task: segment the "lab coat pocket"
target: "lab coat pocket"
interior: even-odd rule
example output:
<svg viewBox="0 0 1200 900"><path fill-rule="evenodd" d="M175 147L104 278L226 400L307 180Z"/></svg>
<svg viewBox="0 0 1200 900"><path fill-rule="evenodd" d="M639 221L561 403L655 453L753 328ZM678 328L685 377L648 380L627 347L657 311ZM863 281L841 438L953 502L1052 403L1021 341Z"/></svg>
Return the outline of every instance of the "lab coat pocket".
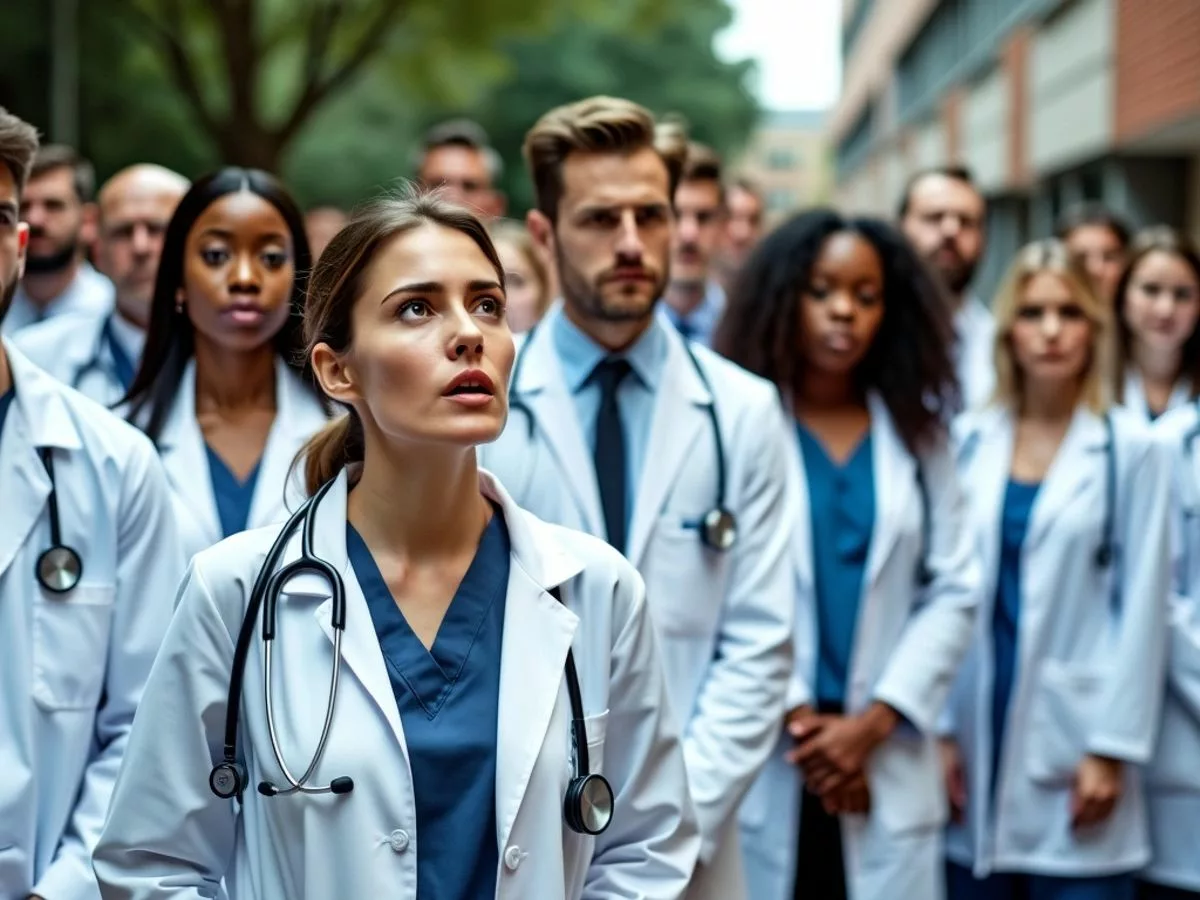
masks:
<svg viewBox="0 0 1200 900"><path fill-rule="evenodd" d="M33 650L33 696L36 703L45 710L93 710L100 697L105 675L115 594L115 587L106 585L79 585L60 600L35 600L33 612L34 631Z"/></svg>
<svg viewBox="0 0 1200 900"><path fill-rule="evenodd" d="M1101 685L1101 677L1097 672L1054 661L1043 663L1032 700L1027 740L1029 748L1027 765L1030 778L1036 783L1063 786L1071 784L1085 753L1088 731L1093 720L1094 708Z"/></svg>
<svg viewBox="0 0 1200 900"><path fill-rule="evenodd" d="M666 637L700 638L708 642L716 630L722 608L730 553L708 549L702 542L699 528L694 526L700 516L686 518L677 513L667 513L657 520L644 560L643 569L649 597L649 608L658 632Z"/></svg>

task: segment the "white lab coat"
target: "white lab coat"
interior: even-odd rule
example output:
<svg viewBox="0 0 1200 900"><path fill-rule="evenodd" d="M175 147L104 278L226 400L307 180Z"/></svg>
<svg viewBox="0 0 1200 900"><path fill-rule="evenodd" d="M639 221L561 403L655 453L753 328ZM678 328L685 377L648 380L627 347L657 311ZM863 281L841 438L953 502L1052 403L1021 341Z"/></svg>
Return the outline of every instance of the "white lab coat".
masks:
<svg viewBox="0 0 1200 900"><path fill-rule="evenodd" d="M1167 684L1155 755L1145 775L1151 834L1152 859L1144 874L1154 882L1200 893L1200 849L1196 843L1200 827L1200 442L1200 420L1195 403L1163 415L1155 427L1156 434L1165 442L1174 459L1172 519L1173 585L1169 613L1170 641Z"/></svg>
<svg viewBox="0 0 1200 900"><path fill-rule="evenodd" d="M961 388L964 409L969 410L983 406L990 401L995 387L995 323L992 314L975 295L967 295L955 317L955 328L958 341L956 349L956 371Z"/></svg>
<svg viewBox="0 0 1200 900"><path fill-rule="evenodd" d="M10 336L25 328L55 317L82 315L102 315L111 311L115 304L115 293L111 281L85 262L80 264L75 277L66 288L45 307L40 307L31 300L22 286L18 286L10 307L0 323L0 333Z"/></svg>
<svg viewBox="0 0 1200 900"><path fill-rule="evenodd" d="M110 408L122 400L125 392L117 373L111 347L104 336L105 325L112 312L56 316L20 330L13 338L14 345L34 363L60 381L99 403ZM135 370L140 353L134 357Z"/></svg>
<svg viewBox="0 0 1200 900"><path fill-rule="evenodd" d="M347 607L340 688L330 741L314 783L349 773L356 785L350 795L267 799L250 789L241 809L209 792L209 771L222 755L229 672L251 585L278 530L273 528L239 534L194 558L171 629L149 682L94 865L108 899L213 897L223 876L233 900L342 900L346 898L415 898L419 843L411 773L400 715L364 595L348 561L345 537L347 482L344 472L317 510L314 552L343 574ZM504 617L496 774L498 900L646 898L677 899L685 887L700 846L676 726L670 713L642 580L616 553L593 538L547 524L518 508L491 475L481 473L481 489L501 506L511 538L512 556ZM274 655L276 721L285 758L295 765L310 756L321 729L333 655L330 594L325 580L303 573L284 583ZM563 801L571 773L570 707L563 667L571 646L578 667L592 770L606 774L617 796L613 824L598 838L576 835L563 822ZM256 628L245 676L240 744L251 783L283 780L272 753L264 709L261 632ZM299 558L299 537L294 537L281 562ZM561 584L564 606L547 591Z"/></svg>
<svg viewBox="0 0 1200 900"><path fill-rule="evenodd" d="M1168 534L1170 461L1164 447L1137 418L1121 408L1111 411L1116 445L1115 563L1107 567L1097 566L1096 551L1102 545L1106 504L1107 437L1102 417L1080 406L1036 497L1022 553L1018 654L997 786L997 816L988 811L992 694L992 618L998 578L1001 516L1014 445L1014 417L997 405L961 420L960 469L968 497L986 583L975 642L952 694L947 726L961 749L968 778L966 822L948 830L947 855L980 877L997 870L1056 876L1095 876L1135 871L1150 859L1141 767L1151 760L1163 692L1169 562ZM1075 772L1086 753L1125 760L1122 797L1108 820L1078 836L1070 826L1070 800Z"/></svg>
<svg viewBox="0 0 1200 900"><path fill-rule="evenodd" d="M872 814L841 817L849 900L936 899L943 895L942 829L947 809L935 728L961 660L970 643L980 595L980 573L949 446L923 454L921 464L928 488L931 514L928 562L933 581L922 590L915 577L925 549L916 461L904 445L881 398L871 394L870 409L876 511L856 629L846 703L848 714L861 712L877 699L895 708L907 720L873 753L866 771L872 800ZM783 758L792 740L778 729L779 744L739 814L749 893L754 900L790 900L795 885L802 773ZM797 663L788 700L789 708L815 704L818 638L808 487L803 477L795 479L800 491L801 524L792 553L797 610L795 639ZM801 447L796 440L792 453L801 461Z"/></svg>
<svg viewBox="0 0 1200 900"><path fill-rule="evenodd" d="M306 442L328 422L327 414L321 402L282 360L276 359L276 413L262 456L247 523L247 530L281 522L303 497L302 467L296 467L289 482L289 472L296 456ZM178 506L185 552L188 558L223 539L203 435L196 417L195 402L195 360L185 369L174 404L168 415L157 443Z"/></svg>
<svg viewBox="0 0 1200 900"><path fill-rule="evenodd" d="M1139 372L1132 366L1128 366L1125 372L1122 403L1125 408L1136 414L1145 422L1151 421L1150 407L1146 398L1143 380ZM1191 398L1192 392L1190 380L1185 377L1175 384L1169 397L1166 412L1187 404Z"/></svg>
<svg viewBox="0 0 1200 900"><path fill-rule="evenodd" d="M657 394L644 465L631 519L627 555L646 580L651 614L658 632L672 705L682 723L689 782L704 842L690 896L736 900L745 894L735 811L775 743L792 665L793 586L788 561L797 514L787 486L792 452L775 388L699 345L693 348L716 397L707 390L686 356L682 337L667 327L668 352ZM593 461L557 359L549 327L537 328L521 350L525 356L512 391L531 410L534 422L515 408L499 441L481 448L481 461L509 487L518 503L543 518L597 535L606 533ZM738 543L726 554L704 548L696 528L684 526L709 512L717 503L716 450L706 405L714 401L726 452L727 506L737 516Z"/></svg>
<svg viewBox="0 0 1200 900"><path fill-rule="evenodd" d="M82 900L99 896L88 858L100 831L144 682L169 620L183 565L167 482L151 443L132 427L34 367L6 340L4 344L16 389L0 442L0 895L21 900L32 892L54 900ZM62 542L78 552L83 563L81 583L66 595L54 595L41 588L34 575L38 557L50 546L49 479L37 449L51 447Z"/></svg>

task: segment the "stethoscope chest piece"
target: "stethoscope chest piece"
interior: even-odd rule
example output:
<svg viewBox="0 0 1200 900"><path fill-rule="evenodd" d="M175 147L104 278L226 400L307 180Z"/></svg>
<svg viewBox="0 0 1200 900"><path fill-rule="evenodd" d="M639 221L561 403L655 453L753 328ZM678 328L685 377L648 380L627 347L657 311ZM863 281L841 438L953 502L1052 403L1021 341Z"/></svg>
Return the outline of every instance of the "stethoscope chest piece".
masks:
<svg viewBox="0 0 1200 900"><path fill-rule="evenodd" d="M718 507L710 511L704 518L701 524L701 533L704 544L713 550L724 551L731 549L736 542L737 536L737 529L736 520L733 514L724 508Z"/></svg>
<svg viewBox="0 0 1200 900"><path fill-rule="evenodd" d="M210 788L215 795L223 799L232 799L241 795L245 785L245 776L240 766L236 763L222 762L212 769L209 779Z"/></svg>
<svg viewBox="0 0 1200 900"><path fill-rule="evenodd" d="M64 594L75 588L81 579L82 571L82 561L78 553L68 546L57 544L42 552L38 557L36 566L38 583L46 590L56 594Z"/></svg>
<svg viewBox="0 0 1200 900"><path fill-rule="evenodd" d="M564 815L569 828L578 833L595 836L604 832L612 821L614 806L614 795L610 784L602 775L589 774L572 779L567 791L564 804Z"/></svg>

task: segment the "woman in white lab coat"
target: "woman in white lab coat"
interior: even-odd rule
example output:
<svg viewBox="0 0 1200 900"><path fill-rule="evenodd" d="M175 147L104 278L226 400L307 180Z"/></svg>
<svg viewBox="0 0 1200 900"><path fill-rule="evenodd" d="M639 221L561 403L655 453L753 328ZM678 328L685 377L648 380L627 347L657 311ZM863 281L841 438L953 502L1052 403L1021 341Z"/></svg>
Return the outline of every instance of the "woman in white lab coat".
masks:
<svg viewBox="0 0 1200 900"><path fill-rule="evenodd" d="M1118 401L1133 412L1151 421L1167 410L1182 405L1200 394L1200 254L1184 236L1168 227L1155 227L1139 233L1133 243L1130 260L1116 288L1118 349L1115 386Z"/></svg>
<svg viewBox="0 0 1200 900"><path fill-rule="evenodd" d="M1169 643L1167 683L1154 758L1145 773L1152 851L1151 863L1143 872L1138 900L1200 900L1200 854L1196 839L1200 831L1200 617L1200 407L1191 403L1166 413L1155 426L1156 435L1165 442L1174 460L1172 519L1173 582L1169 605Z"/></svg>
<svg viewBox="0 0 1200 900"><path fill-rule="evenodd" d="M991 406L960 420L959 459L985 579L985 603L973 644L949 705L944 759L955 820L948 833L950 900L1032 897L1044 900L1114 900L1133 897L1133 877L1150 856L1140 768L1151 759L1164 681L1170 460L1138 416L1108 406L1106 378L1112 317L1060 242L1045 240L1020 251L997 297L997 397Z"/></svg>
<svg viewBox="0 0 1200 900"><path fill-rule="evenodd" d="M796 663L785 721L780 722L778 748L741 808L740 822L750 896L756 900L938 898L942 891L941 829L946 816L934 726L972 633L978 579L945 425L958 400L952 355L953 328L948 305L908 244L888 224L819 210L797 216L763 241L746 265L718 331L717 350L778 385L793 413L801 522L792 555L796 573Z"/></svg>
<svg viewBox="0 0 1200 900"><path fill-rule="evenodd" d="M283 186L273 176L254 170L227 167L196 182L177 207L164 238L144 356L121 411L151 437L160 451L179 509L187 556L237 532L280 521L286 516L285 486L296 451L326 422L326 409L315 387L302 373L301 312L310 259L302 216Z"/></svg>
<svg viewBox="0 0 1200 900"><path fill-rule="evenodd" d="M482 225L466 211L427 197L384 201L362 212L329 244L314 274L305 319L311 364L326 394L352 411L309 443L305 458L307 488L329 487L316 501L311 552L345 575L345 639L336 644L336 608L329 581L305 571L281 583L272 695L263 692L263 641L253 626L237 740L224 749L230 673L251 587L280 529L268 528L235 537L196 557L147 691L95 864L108 897L210 897L223 877L232 899L289 897L304 900L379 897L460 900L480 898L679 898L699 853L699 838L641 581L634 569L602 541L541 522L515 506L499 482L476 466L476 444L495 439L505 423L513 344L504 317L503 269ZM608 779L616 798L609 827L601 833L577 831L565 821L568 788L583 765ZM311 785L333 787L325 796L277 795L292 780L273 750L274 738L296 777L316 753ZM317 752L331 665L344 664L327 747ZM246 773L240 802L214 795L236 766ZM291 538L280 562L296 560L300 540ZM576 698L563 674L578 670ZM264 709L273 695L275 730Z"/></svg>

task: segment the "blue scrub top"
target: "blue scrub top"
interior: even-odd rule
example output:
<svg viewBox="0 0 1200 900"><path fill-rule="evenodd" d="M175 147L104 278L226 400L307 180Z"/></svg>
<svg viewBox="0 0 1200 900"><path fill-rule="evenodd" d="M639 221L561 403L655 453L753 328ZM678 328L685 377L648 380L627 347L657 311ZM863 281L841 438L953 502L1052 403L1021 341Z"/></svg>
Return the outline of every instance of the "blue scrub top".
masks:
<svg viewBox="0 0 1200 900"><path fill-rule="evenodd" d="M1041 483L1023 483L1010 479L1006 487L1001 520L1001 541L996 595L992 619L992 645L994 670L992 708L992 766L990 779L991 791L995 791L1000 765L1000 758L1006 730L1008 706L1016 676L1020 603L1021 556L1032 510Z"/></svg>
<svg viewBox="0 0 1200 900"><path fill-rule="evenodd" d="M11 387L2 395L0 395L0 438L3 434L3 428L9 408L15 396L15 390Z"/></svg>
<svg viewBox="0 0 1200 900"><path fill-rule="evenodd" d="M498 833L495 809L496 753L503 628L510 558L510 539L503 517L498 508L485 530L475 556L449 606L430 651L416 637L393 598L361 535L347 523L347 546L350 563L365 596L388 671L404 730L415 792L418 900L474 900L495 895L499 862Z"/></svg>
<svg viewBox="0 0 1200 900"><path fill-rule="evenodd" d="M842 466L830 459L823 446L802 424L797 427L803 455L809 494L819 642L816 694L818 703L824 706L844 706L846 690L867 558L874 527L875 511L875 493L871 438L869 432Z"/></svg>
<svg viewBox="0 0 1200 900"><path fill-rule="evenodd" d="M206 445L211 481L223 536L228 537L246 529L261 461L256 465L244 482L239 481L218 454Z"/></svg>

